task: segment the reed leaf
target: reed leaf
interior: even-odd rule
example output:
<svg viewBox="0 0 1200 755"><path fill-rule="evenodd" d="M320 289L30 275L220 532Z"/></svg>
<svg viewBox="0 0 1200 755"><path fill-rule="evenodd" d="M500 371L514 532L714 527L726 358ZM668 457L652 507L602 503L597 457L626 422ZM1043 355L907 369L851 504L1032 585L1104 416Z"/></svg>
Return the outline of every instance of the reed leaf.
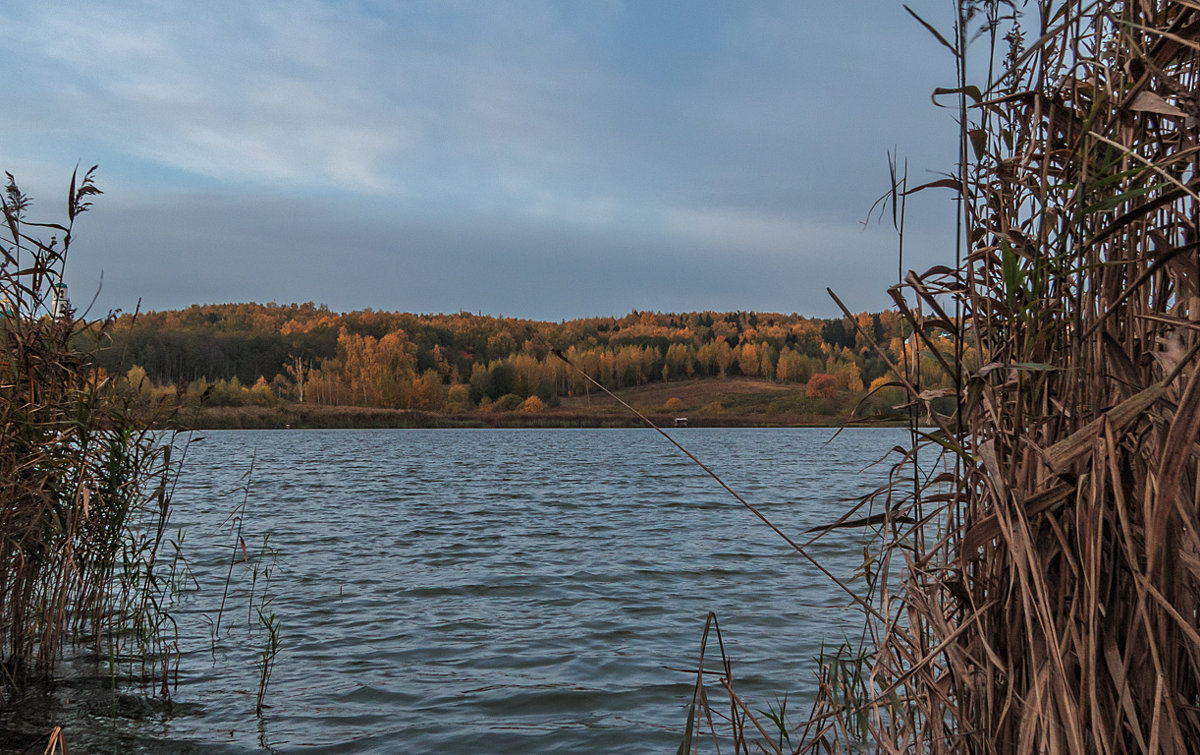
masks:
<svg viewBox="0 0 1200 755"><path fill-rule="evenodd" d="M1200 305L1200 2L1037 0L1026 3L962 0L951 36L918 19L955 57L958 81L933 96L956 95L961 159L953 176L907 191L892 169L891 199L903 250L903 196L924 188L951 186L961 199L962 230L956 264L907 275L889 291L911 336L900 359L875 344L913 408L912 447L901 451L874 513L862 502L829 528L861 524L877 531L862 639L847 651L865 670L850 683L842 661L820 663L817 698L807 721L795 727L798 752L1034 753L1196 753L1200 739ZM984 82L967 81L973 71L991 71Z"/></svg>

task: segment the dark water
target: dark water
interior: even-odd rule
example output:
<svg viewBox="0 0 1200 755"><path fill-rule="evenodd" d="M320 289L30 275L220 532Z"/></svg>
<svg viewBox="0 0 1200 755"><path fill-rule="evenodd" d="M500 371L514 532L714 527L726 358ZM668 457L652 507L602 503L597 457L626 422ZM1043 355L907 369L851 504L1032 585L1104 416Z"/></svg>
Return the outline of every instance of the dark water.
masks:
<svg viewBox="0 0 1200 755"><path fill-rule="evenodd" d="M172 711L135 695L112 696L105 678L81 662L77 678L30 702L28 718L63 723L72 752L495 752L673 752L680 740L695 676L678 669L694 668L707 611L718 614L739 693L762 710L787 693L797 721L805 711L817 652L855 629L841 593L665 440L648 430L400 430L392 431L210 431L190 447L176 494L172 526L180 527L195 582L172 611L179 624L182 655ZM866 467L907 436L902 430L847 430L829 444L830 430L685 429L675 436L790 535L836 518L849 498L881 484L887 469ZM254 715L261 652L268 639L254 606L278 617L281 643L261 720ZM243 531L250 562L237 561L214 649L214 619L222 600L233 540L227 516L244 500L238 488L249 482ZM812 550L840 576L849 577L863 557L850 535L835 535Z"/></svg>

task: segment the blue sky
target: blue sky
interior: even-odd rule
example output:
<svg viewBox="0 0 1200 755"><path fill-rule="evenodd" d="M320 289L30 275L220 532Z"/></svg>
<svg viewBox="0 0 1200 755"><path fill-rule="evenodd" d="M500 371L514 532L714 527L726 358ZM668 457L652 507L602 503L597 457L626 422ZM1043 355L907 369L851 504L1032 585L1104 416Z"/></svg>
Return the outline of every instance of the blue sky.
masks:
<svg viewBox="0 0 1200 755"><path fill-rule="evenodd" d="M887 151L898 149L915 181L952 168L955 148L952 113L932 106L928 93L953 81L952 58L893 1L584 0L362 2L46 2L11 0L0 7L0 162L35 199L35 217L59 220L71 169L98 164L103 195L79 222L68 278L77 305L99 291L98 309L173 308L195 303L242 301L322 302L337 310L461 311L552 320L650 310L736 309L830 315L837 311L823 289L831 285L854 310L882 308L896 275L895 238L889 224L862 225L873 201L887 189ZM905 266L923 267L953 259L953 206L947 194L928 192L911 203ZM908 3L930 21L949 27L950 0Z"/></svg>

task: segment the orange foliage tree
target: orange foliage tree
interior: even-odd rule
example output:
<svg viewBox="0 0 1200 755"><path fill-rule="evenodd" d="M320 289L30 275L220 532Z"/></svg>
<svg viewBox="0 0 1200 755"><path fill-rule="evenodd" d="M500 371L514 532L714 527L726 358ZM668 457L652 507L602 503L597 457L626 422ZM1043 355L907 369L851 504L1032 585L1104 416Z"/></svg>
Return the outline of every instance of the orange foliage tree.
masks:
<svg viewBox="0 0 1200 755"><path fill-rule="evenodd" d="M811 377L806 386L805 393L806 397L813 398L835 398L837 394L837 377L826 373L816 373Z"/></svg>

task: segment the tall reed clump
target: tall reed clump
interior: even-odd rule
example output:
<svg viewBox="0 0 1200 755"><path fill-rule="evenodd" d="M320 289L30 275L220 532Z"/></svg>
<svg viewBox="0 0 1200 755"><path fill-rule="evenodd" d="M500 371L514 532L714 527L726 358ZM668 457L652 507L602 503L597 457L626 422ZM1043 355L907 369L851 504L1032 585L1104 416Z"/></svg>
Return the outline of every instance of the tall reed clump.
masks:
<svg viewBox="0 0 1200 755"><path fill-rule="evenodd" d="M893 363L893 380L909 394L914 439L867 517L851 512L830 527L877 527L866 594L854 598L867 620L858 642L820 659L819 690L811 718L797 731L798 752L859 751L949 753L1179 753L1200 751L1200 55L1200 4L1187 0L1042 0L1026 3L960 0L953 35L922 22L957 61L958 83L934 94L958 112L961 156L956 174L913 188L899 171L891 195L898 230L903 228L903 198L924 188L948 188L959 200L961 230L957 264L909 274L890 292L913 333L905 356ZM728 665L719 675L733 702L727 720L737 752L784 750L782 744L730 688ZM922 388L922 361L944 371L952 390ZM695 698L711 728L719 710L707 704L700 673ZM976 71L987 71L984 86L968 83ZM699 746L689 726L683 752Z"/></svg>
<svg viewBox="0 0 1200 755"><path fill-rule="evenodd" d="M977 753L1046 752L1151 753L1196 752L1200 745L1200 219L1200 5L1192 2L1043 0L1026 4L960 2L955 34L937 35L958 61L959 85L934 94L959 111L962 156L957 174L934 183L959 195L963 233L959 264L908 276L891 292L912 329L915 349L894 371L929 430L908 454L909 471L884 495L879 562L862 650L868 671L849 678L844 663L827 663L806 749L822 751L870 747L884 752ZM953 409L940 411L943 392L922 390L911 362L931 359L953 378ZM923 473L931 452L941 454L943 473L931 478ZM954 350L935 349L931 332L950 334ZM983 61L968 60L968 39L987 49ZM976 69L990 72L985 86L968 84ZM917 191L899 180L892 199Z"/></svg>
<svg viewBox="0 0 1200 755"><path fill-rule="evenodd" d="M32 223L28 218L30 201L9 174L3 197L4 237L0 242L0 344L0 549L0 699L32 678L50 678L68 642L89 642L100 659L129 660L162 681L165 694L169 661L170 624L161 603L165 587L157 569L168 518L171 475L170 443L162 435L150 432L135 410L132 392L103 376L93 366L92 355L109 324L78 319L64 296L63 275L75 221L99 192L93 181L94 168L82 177L72 176L65 223Z"/></svg>

